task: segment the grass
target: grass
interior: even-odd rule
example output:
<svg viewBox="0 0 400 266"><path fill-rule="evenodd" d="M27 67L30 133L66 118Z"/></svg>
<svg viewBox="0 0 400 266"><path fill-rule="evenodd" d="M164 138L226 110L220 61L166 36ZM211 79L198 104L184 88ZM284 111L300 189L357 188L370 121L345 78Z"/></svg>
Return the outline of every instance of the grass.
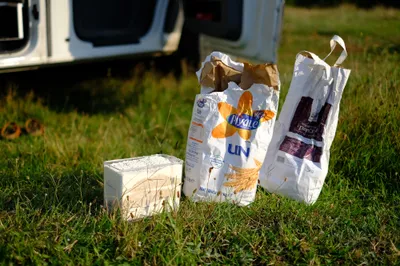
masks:
<svg viewBox="0 0 400 266"><path fill-rule="evenodd" d="M44 122L46 129L45 137L32 137L25 135L13 141L0 140L0 264L58 264L62 265L117 264L157 265L164 264L290 264L347 264L395 265L400 263L400 159L400 90L400 26L400 11L380 8L368 11L347 6L331 9L302 9L286 8L279 57L279 66L282 82L281 105L289 86L296 53L301 50L310 50L322 56L328 52L329 37L334 34L342 35L348 45L349 56L344 66L353 70L342 99L339 124L331 152L330 170L320 198L314 206L306 206L259 189L255 203L246 209L227 204L201 203L195 204L184 198L177 213L165 213L131 224L120 219L117 212L109 214L103 208L103 187L102 164L105 160L164 152L184 159L187 133L194 97L199 89L193 73L177 78L173 75L165 75L139 67L131 68L123 66L121 73L103 69L96 74L86 66L68 68L73 74L63 73L64 69L49 70L14 75L14 82L1 75L0 122L15 121L21 125L31 116Z"/></svg>

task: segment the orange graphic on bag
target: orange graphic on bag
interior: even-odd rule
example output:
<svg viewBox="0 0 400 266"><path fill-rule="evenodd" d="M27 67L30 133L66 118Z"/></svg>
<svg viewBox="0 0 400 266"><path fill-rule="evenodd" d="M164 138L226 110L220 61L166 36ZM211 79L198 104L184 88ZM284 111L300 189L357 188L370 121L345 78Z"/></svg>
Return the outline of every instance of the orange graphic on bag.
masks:
<svg viewBox="0 0 400 266"><path fill-rule="evenodd" d="M218 103L218 108L220 115L226 120L218 125L212 130L212 136L215 138L224 138L229 137L233 135L237 132L241 138L245 140L249 140L251 136L251 131L258 128L261 124L261 123L269 120L273 118L275 113L269 110L252 110L253 97L250 91L245 91L242 95L239 100L236 108L231 105L227 103L223 102Z"/></svg>

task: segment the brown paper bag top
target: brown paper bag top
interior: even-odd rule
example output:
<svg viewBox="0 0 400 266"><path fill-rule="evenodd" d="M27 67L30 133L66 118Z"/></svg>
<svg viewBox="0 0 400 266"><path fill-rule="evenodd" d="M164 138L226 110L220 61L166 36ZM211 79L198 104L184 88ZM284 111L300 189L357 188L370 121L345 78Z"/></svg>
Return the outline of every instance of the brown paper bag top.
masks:
<svg viewBox="0 0 400 266"><path fill-rule="evenodd" d="M249 89L254 83L268 85L266 86L272 87L276 90L278 90L279 81L278 74L278 70L276 64L266 64L252 65L248 63L244 63L244 68L239 86L245 90Z"/></svg>
<svg viewBox="0 0 400 266"><path fill-rule="evenodd" d="M228 82L234 82L239 85L242 89L246 90L250 88L252 84L256 83L260 84L264 84L277 90L279 85L278 70L276 64L268 64L252 65L248 63L244 63L243 73L225 64L219 59L213 56L210 61L205 63L200 76L200 84L203 86L214 88L214 91L224 91L228 86Z"/></svg>
<svg viewBox="0 0 400 266"><path fill-rule="evenodd" d="M228 88L228 83L232 81L239 84L241 80L241 72L225 64L220 60L218 58L212 57L210 62L206 62L201 73L200 84L204 86L214 88L214 91L223 91Z"/></svg>

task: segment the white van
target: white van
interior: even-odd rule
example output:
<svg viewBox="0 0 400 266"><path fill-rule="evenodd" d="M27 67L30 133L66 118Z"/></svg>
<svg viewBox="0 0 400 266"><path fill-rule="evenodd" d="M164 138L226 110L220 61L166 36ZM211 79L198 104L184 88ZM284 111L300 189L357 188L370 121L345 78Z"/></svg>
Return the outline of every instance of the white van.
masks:
<svg viewBox="0 0 400 266"><path fill-rule="evenodd" d="M199 33L200 47L203 52L218 50L232 55L264 62L275 62L277 46L279 39L284 0L112 0L0 0L0 72L7 72L35 68L46 65L62 64L82 61L139 55L149 55L168 54L176 51L182 36L182 30L184 23L192 32Z"/></svg>

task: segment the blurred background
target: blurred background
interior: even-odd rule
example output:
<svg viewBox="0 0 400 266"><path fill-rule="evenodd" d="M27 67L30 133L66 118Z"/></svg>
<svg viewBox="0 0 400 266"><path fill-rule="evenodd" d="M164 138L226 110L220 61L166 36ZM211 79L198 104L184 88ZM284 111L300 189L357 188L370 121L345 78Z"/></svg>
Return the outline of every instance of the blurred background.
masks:
<svg viewBox="0 0 400 266"><path fill-rule="evenodd" d="M286 3L287 5L291 5L295 6L311 8L309 7L331 7L340 5L345 4L351 4L355 5L360 8L372 8L376 6L396 7L400 7L400 3L398 1L390 0L318 0L314 1L310 0L287 0Z"/></svg>
<svg viewBox="0 0 400 266"><path fill-rule="evenodd" d="M165 51L156 55L122 56L93 62L87 58L75 64L56 64L31 70L0 74L0 128L8 122L14 122L23 127L28 119L35 118L44 125L45 135L36 137L24 134L13 140L0 139L0 259L5 258L14 263L58 262L76 264L92 264L98 259L126 261L134 259L162 264L168 261L212 263L214 259L226 264L261 264L269 262L293 264L334 264L345 263L386 265L398 263L400 244L399 220L400 118L399 106L400 98L400 18L399 1L381 1L287 0L283 10L263 8L259 13L272 11L274 23L260 24L258 14L246 30L254 33L250 47L232 46L233 40L222 42L214 36L204 40L185 23L181 25L184 37L173 45L166 40L176 38L159 25L157 39L146 38L144 48ZM234 209L227 206L195 205L183 200L179 216L156 218L129 225L121 225L102 211L103 189L103 161L165 152L184 159L187 135L195 96L200 91L195 72L203 58L200 42L204 41L207 52L211 43L222 49L240 50L237 60L248 60L243 55L256 51L277 63L281 80L280 107L285 99L290 84L296 53L308 49L323 58L330 52L329 41L335 33L345 40L349 56L342 66L352 71L343 95L335 140L331 149L329 172L321 195L315 206L308 207L262 191L257 194L256 203L247 209ZM88 55L95 45L80 42L76 36L59 27L53 27L52 50L44 49L39 55L67 60ZM208 23L217 17L207 11L191 14L202 23ZM60 22L69 20L61 0L52 10L59 10ZM281 1L245 1L246 5L275 4ZM332 65L341 52L336 49L326 62ZM0 55L0 65L16 62L6 58L10 53ZM45 19L45 13L40 13L33 26ZM243 16L256 13L256 9L247 9ZM232 33L223 36L236 39L234 27ZM233 17L228 13L218 19ZM164 1L163 7L166 11L169 5ZM136 40L127 40L133 47ZM49 1L30 1L41 4ZM161 12L161 7L150 11ZM71 47L79 52L70 52Z"/></svg>

